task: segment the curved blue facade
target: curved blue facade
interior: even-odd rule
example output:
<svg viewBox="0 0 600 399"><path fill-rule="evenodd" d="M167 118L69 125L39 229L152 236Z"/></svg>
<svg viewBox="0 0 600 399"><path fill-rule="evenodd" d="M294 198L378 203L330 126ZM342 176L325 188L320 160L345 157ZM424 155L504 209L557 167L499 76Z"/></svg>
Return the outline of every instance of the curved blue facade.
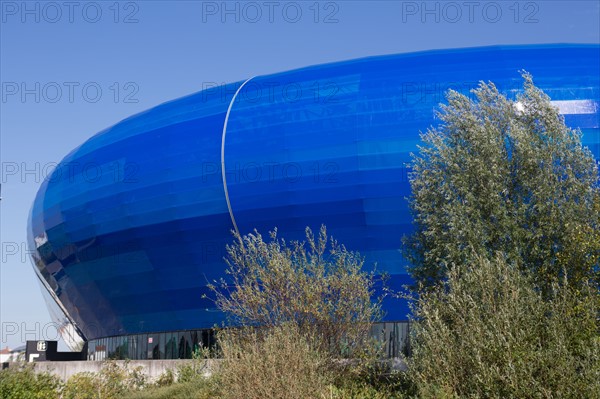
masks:
<svg viewBox="0 0 600 399"><path fill-rule="evenodd" d="M276 226L285 238L302 238L305 225L317 229L323 223L337 240L366 256L366 265L391 275L390 285L397 287L409 281L400 251L401 237L412 230L406 197L410 194L406 166L419 141L419 132L436 123L433 112L449 87L466 94L481 81L494 81L501 91L513 96L522 88L521 68L533 74L536 84L554 100L570 126L582 129L584 142L598 158L600 147L600 47L596 45L554 45L461 49L383 56L315 66L208 89L161 105L126 119L94 136L66 156L40 189L33 204L28 230L38 276L56 301L87 339L148 332L209 328L223 319L210 300L203 299L208 281L224 276L225 245L231 242L231 230L266 232ZM406 320L408 311L405 302L389 299L384 305L387 320Z"/></svg>

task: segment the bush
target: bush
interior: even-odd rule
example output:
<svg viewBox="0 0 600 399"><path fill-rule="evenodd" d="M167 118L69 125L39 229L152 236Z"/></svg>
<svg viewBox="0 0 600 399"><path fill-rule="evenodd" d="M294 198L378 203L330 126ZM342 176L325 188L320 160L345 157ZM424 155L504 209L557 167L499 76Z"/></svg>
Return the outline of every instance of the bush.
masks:
<svg viewBox="0 0 600 399"><path fill-rule="evenodd" d="M533 284L531 277L520 272L518 266L510 266L502 256L491 261L480 258L470 267L456 267L449 270L447 282L431 291L423 291L414 310L415 320L412 339L413 357L408 360L409 374L422 398L600 398L600 341L596 327L598 312L598 286L584 285L577 289L561 281L551 283L550 298L545 298L540 289Z"/></svg>
<svg viewBox="0 0 600 399"><path fill-rule="evenodd" d="M319 345L320 349L335 356L352 357L369 347L371 323L380 317L380 305L372 300L374 274L362 271L363 260L358 253L351 252L327 236L326 229L322 225L318 238L314 237L310 229L306 228L306 241L288 243L277 237L277 230L271 233L271 240L266 243L258 232L241 237L237 236L234 244L227 247L228 256L227 260L229 280L221 280L219 287L211 286L216 295L216 303L219 309L227 313L234 325L272 327L291 322L297 325L300 333L306 335L311 342Z"/></svg>
<svg viewBox="0 0 600 399"><path fill-rule="evenodd" d="M331 380L326 359L315 347L315 343L301 333L297 325L290 322L267 330L250 328L221 331L218 336L221 345L223 361L219 373L219 384L222 388L223 398L237 399L241 398L250 399L268 398L277 399L298 399L319 398L328 393Z"/></svg>
<svg viewBox="0 0 600 399"><path fill-rule="evenodd" d="M166 371L159 376L155 382L155 386L160 387L169 386L175 383L175 374L171 369L167 369Z"/></svg>
<svg viewBox="0 0 600 399"><path fill-rule="evenodd" d="M129 370L127 361L123 367L119 366L115 361L107 361L98 373L94 373L84 372L73 375L67 382L63 390L62 399L118 399L127 392L131 391L140 390L146 386L146 377L142 372L141 366Z"/></svg>
<svg viewBox="0 0 600 399"><path fill-rule="evenodd" d="M330 387L330 395L325 397L329 399L400 399L405 397L401 393L392 391L385 388L376 388L368 384L353 384L351 385L345 385L341 387L333 386Z"/></svg>
<svg viewBox="0 0 600 399"><path fill-rule="evenodd" d="M434 285L444 280L448 269L473 262L480 255L492 260L497 252L504 252L509 262L526 268L542 289L549 289L553 279L567 275L569 284L576 286L593 279L600 284L600 187L598 183L598 167L591 150L582 144L581 132L567 127L563 117L545 94L535 86L530 75L523 73L524 82L523 91L513 102L501 94L493 83L482 83L472 93L472 98L450 90L439 114L440 124L422 135L423 142L413 159L410 177L411 191L410 206L414 219L415 232L405 240L405 255L412 263L409 270L415 280L425 285Z"/></svg>
<svg viewBox="0 0 600 399"><path fill-rule="evenodd" d="M217 307L228 315L232 324L244 326L237 329L222 330L217 335L223 361L217 376L225 398L306 398L329 397L333 394L334 384L344 379L361 379L372 370L378 354L376 342L370 338L371 324L381 316L380 303L372 299L375 272L362 272L363 260L358 253L351 252L327 235L323 225L317 237L306 227L306 241L289 243L277 237L277 230L270 233L270 241L266 242L258 232L241 237L237 235L233 244L227 247L228 280L221 280L218 287L211 286L216 296Z"/></svg>
<svg viewBox="0 0 600 399"><path fill-rule="evenodd" d="M397 399L413 397L408 395L411 393L410 388L410 382L408 381L404 372L396 372L390 373L389 372L383 375L376 372L370 375L368 379L360 378L348 378L345 376L338 378L330 388L330 395L326 397L329 399ZM373 380L373 376L379 377Z"/></svg>
<svg viewBox="0 0 600 399"><path fill-rule="evenodd" d="M90 372L81 372L70 377L64 387L62 394L62 399L101 399L101 384L98 375Z"/></svg>
<svg viewBox="0 0 600 399"><path fill-rule="evenodd" d="M140 391L131 391L120 398L122 399L209 399L220 398L216 384L211 379L197 378L197 379L182 383L175 383L169 386L157 387L148 387Z"/></svg>
<svg viewBox="0 0 600 399"><path fill-rule="evenodd" d="M201 347L192 352L192 361L184 363L184 364L177 366L177 382L182 383L194 381L200 378L202 379L206 378L206 374L208 371L208 366L207 359L215 357L213 352L209 348Z"/></svg>
<svg viewBox="0 0 600 399"><path fill-rule="evenodd" d="M21 399L58 399L61 386L61 382L59 378L47 372L40 373L34 372L34 365L30 364L21 365L12 363L10 368L0 371L0 398Z"/></svg>

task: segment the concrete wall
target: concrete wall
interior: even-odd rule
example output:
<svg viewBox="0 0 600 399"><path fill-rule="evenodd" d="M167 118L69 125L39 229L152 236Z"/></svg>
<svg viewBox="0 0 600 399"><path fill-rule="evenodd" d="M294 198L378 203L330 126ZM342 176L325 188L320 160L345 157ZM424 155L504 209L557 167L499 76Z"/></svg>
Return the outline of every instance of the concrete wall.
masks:
<svg viewBox="0 0 600 399"><path fill-rule="evenodd" d="M47 371L58 376L63 380L66 380L74 374L82 372L99 372L105 362L101 361L53 361L51 362L35 362L35 369L39 371ZM177 360L132 360L127 362L129 370L139 366L143 366L143 371L150 380L154 380L169 369L175 372L178 366L193 362L188 359L179 359ZM210 376L215 367L218 365L219 360L211 360L202 361L203 372L206 376ZM120 360L114 362L123 367L126 363L126 361Z"/></svg>
<svg viewBox="0 0 600 399"><path fill-rule="evenodd" d="M64 381L68 380L72 375L83 372L90 372L95 373L100 371L106 361L51 361L47 362L35 362L35 370L40 372L47 371L59 377ZM193 360L185 359L178 359L176 360L145 360L113 361L123 368L126 363L130 370L138 366L143 367L143 373L148 377L151 382L170 369L175 373L178 366L193 362ZM218 366L221 360L219 359L202 360L202 374L208 378ZM406 371L406 364L402 359L396 358L383 360L382 363L386 363L392 370L402 371ZM10 367L16 367L18 363L9 363Z"/></svg>

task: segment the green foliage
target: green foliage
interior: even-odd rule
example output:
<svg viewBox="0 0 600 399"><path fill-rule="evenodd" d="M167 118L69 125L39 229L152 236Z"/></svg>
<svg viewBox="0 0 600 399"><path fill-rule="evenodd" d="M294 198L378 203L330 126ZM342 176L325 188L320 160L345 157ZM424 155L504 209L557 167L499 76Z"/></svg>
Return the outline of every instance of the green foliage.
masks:
<svg viewBox="0 0 600 399"><path fill-rule="evenodd" d="M215 357L213 352L209 348L199 347L192 354L192 361L184 363L184 364L177 366L177 382L182 383L190 382L205 377L208 372L208 364L207 359Z"/></svg>
<svg viewBox="0 0 600 399"><path fill-rule="evenodd" d="M380 370L373 370L368 374L364 374L361 376L353 376L343 375L335 380L333 385L330 386L330 395L326 398L353 399L390 399L413 398L415 393L412 382L407 377L405 372L396 371L392 372L384 367L380 365Z"/></svg>
<svg viewBox="0 0 600 399"><path fill-rule="evenodd" d="M600 275L599 261L600 253L600 196L597 165L589 149L581 145L581 132L565 127L563 118L544 93L535 86L530 75L524 73L524 91L514 103L498 92L493 83L482 84L475 91L473 100L455 91L450 91L439 115L442 124L421 135L424 144L417 155L413 155L410 205L414 217L415 233L405 240L406 255L412 264L410 271L418 283L429 286L441 281L452 266L468 264L480 255L492 259L498 251L506 254L508 262L525 266L532 272L537 284L545 290L550 289L549 282L565 273L570 283L576 285L594 278L597 285Z"/></svg>
<svg viewBox="0 0 600 399"><path fill-rule="evenodd" d="M548 284L549 289L545 296L519 268L509 264L504 257L498 256L491 261L481 257L470 266L456 266L449 271L446 283L421 294L414 311L415 320L411 342L413 354L409 360L409 374L422 398L600 398L600 339L595 325L600 309L597 301L598 287L583 283L576 288L555 280Z"/></svg>
<svg viewBox="0 0 600 399"><path fill-rule="evenodd" d="M175 373L169 368L156 379L155 384L158 388L159 387L169 386L175 383Z"/></svg>
<svg viewBox="0 0 600 399"><path fill-rule="evenodd" d="M330 392L325 398L329 399L399 399L407 397L400 392L384 387L375 387L371 385L363 383L361 384L351 382L340 387L333 385L329 386Z"/></svg>
<svg viewBox="0 0 600 399"><path fill-rule="evenodd" d="M82 372L72 375L65 385L62 394L62 399L101 399L101 384L97 375L90 372Z"/></svg>
<svg viewBox="0 0 600 399"><path fill-rule="evenodd" d="M288 243L277 237L276 230L270 234L271 240L266 242L258 232L241 237L237 236L233 244L227 247L229 280L221 280L219 287L212 287L217 297L217 306L229 315L232 321L243 327L222 330L217 334L222 362L217 375L223 398L297 398L386 397L388 391L371 385L368 377L382 372L378 366L378 345L370 338L370 326L381 316L380 303L372 300L374 273L362 272L363 260L358 253L351 252L327 236L324 225L316 238L308 227L305 241ZM335 388L353 380L355 385Z"/></svg>
<svg viewBox="0 0 600 399"><path fill-rule="evenodd" d="M21 399L58 399L61 386L61 382L59 378L49 373L45 372L39 373L34 371L34 365L28 364L21 365L11 364L10 368L0 371L0 398Z"/></svg>
<svg viewBox="0 0 600 399"><path fill-rule="evenodd" d="M328 390L328 386L331 380L331 374L328 369L329 364L328 359L315 349L316 343L300 331L295 323L286 323L266 330L251 328L220 331L218 338L221 344L223 360L219 373L219 384L222 389L223 398L239 399L237 398L254 399L270 398L275 399L301 399L322 397Z"/></svg>
<svg viewBox="0 0 600 399"><path fill-rule="evenodd" d="M146 385L146 376L144 375L140 366L130 369L127 362L122 367L114 361L108 361L103 364L102 369L97 373L84 372L73 375L66 383L62 393L62 399L119 399L124 394L128 392L143 389Z"/></svg>
<svg viewBox="0 0 600 399"><path fill-rule="evenodd" d="M146 388L140 391L131 391L123 396L122 399L211 399L220 398L218 391L218 387L209 379L198 378L184 383L173 383L175 384L159 387L155 386Z"/></svg>
<svg viewBox="0 0 600 399"><path fill-rule="evenodd" d="M368 345L370 326L380 315L380 305L372 300L374 274L362 272L363 260L359 254L349 251L328 236L324 225L316 238L310 229L306 228L306 241L288 243L277 237L277 230L271 233L271 240L266 242L258 232L241 237L237 236L233 244L228 246L227 271L230 279L221 281L219 287L211 286L217 297L216 302L219 309L227 313L234 323L246 326L272 327L291 322L296 324L302 333L320 345L320 349L338 356L351 357L364 350Z"/></svg>

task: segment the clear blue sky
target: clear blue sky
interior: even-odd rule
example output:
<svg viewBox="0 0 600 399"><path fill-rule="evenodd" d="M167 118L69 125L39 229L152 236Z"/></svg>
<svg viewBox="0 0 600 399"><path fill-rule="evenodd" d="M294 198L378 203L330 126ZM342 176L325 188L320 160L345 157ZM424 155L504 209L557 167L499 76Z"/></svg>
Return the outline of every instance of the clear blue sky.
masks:
<svg viewBox="0 0 600 399"><path fill-rule="evenodd" d="M250 77L321 63L375 55L434 49L506 44L560 43L600 43L600 1L394 1L240 1L162 1L1 1L0 50L1 112L0 116L2 179L1 226L2 260L0 271L0 320L2 324L0 347L21 345L24 339L53 338L53 329L43 328L50 320L27 254L26 227L28 212L36 191L52 165L92 135L128 116L168 100L197 91L207 84L237 81Z"/></svg>

